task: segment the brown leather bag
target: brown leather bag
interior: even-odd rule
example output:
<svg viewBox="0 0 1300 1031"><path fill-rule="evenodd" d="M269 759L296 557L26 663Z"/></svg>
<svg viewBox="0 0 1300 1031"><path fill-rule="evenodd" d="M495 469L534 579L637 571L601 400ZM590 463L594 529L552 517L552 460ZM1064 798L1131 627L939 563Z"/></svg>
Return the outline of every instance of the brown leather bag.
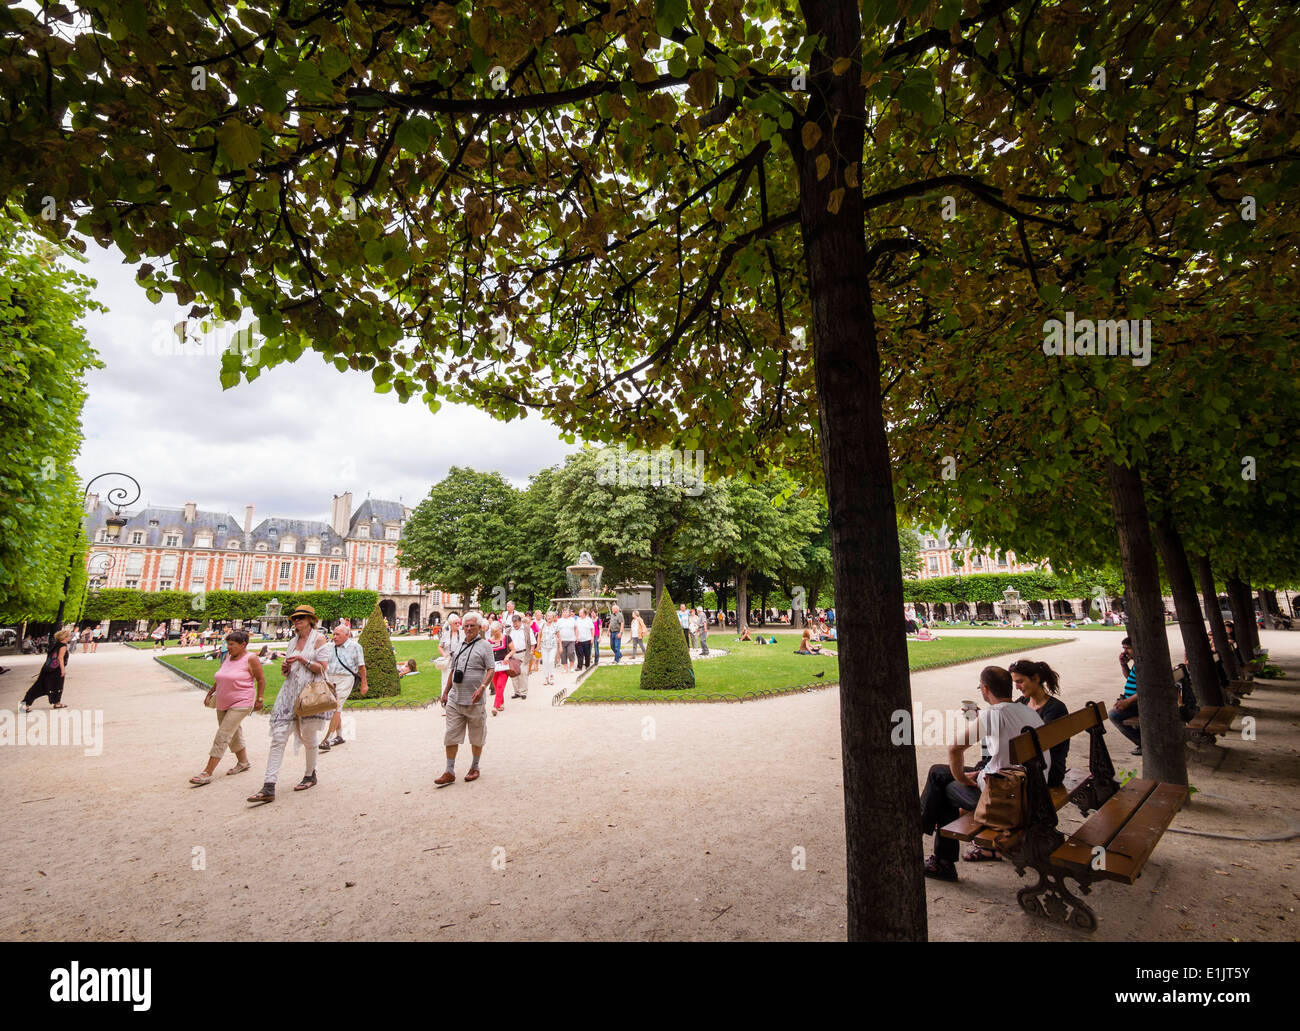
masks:
<svg viewBox="0 0 1300 1031"><path fill-rule="evenodd" d="M1016 830L1024 827L1027 820L1027 772L1024 766L1013 765L1004 768L997 772L985 774L984 785L975 812L975 821L987 827L1004 830Z"/></svg>

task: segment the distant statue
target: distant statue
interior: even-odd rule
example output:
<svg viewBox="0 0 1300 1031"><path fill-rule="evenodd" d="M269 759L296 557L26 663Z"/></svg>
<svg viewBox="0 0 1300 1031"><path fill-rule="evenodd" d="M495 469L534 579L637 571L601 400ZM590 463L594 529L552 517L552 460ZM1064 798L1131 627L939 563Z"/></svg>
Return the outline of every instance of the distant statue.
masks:
<svg viewBox="0 0 1300 1031"><path fill-rule="evenodd" d="M589 566L595 564L590 552L584 551L579 555L578 565L585 565Z"/></svg>

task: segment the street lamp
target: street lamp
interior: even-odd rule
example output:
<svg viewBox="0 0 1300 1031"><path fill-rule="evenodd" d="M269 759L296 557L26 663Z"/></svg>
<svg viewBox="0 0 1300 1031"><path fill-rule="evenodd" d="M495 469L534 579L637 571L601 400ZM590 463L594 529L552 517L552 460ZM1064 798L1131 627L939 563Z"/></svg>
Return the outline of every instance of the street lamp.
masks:
<svg viewBox="0 0 1300 1031"><path fill-rule="evenodd" d="M55 620L56 629L61 629L73 570L76 562L85 512L85 502L94 483L105 477L118 476L128 480L136 487L133 495L126 486L113 488L106 493L106 501L115 508L114 514L106 519L106 529L107 543L117 544L122 530L128 520L121 515L121 508L140 499L141 489L139 482L127 473L109 472L97 476L88 481L83 492L82 519L78 523L63 589Z"/></svg>

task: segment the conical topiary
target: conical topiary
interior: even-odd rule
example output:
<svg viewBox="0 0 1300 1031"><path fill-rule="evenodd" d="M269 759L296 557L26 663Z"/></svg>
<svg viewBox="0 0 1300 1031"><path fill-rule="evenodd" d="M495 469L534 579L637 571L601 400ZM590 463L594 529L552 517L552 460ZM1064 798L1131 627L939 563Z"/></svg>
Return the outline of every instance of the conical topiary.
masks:
<svg viewBox="0 0 1300 1031"><path fill-rule="evenodd" d="M368 689L367 698L396 696L400 694L400 680L397 673L396 662L387 624L377 604L368 619L359 637L359 642L363 651ZM352 697L361 697L356 692Z"/></svg>
<svg viewBox="0 0 1300 1031"><path fill-rule="evenodd" d="M694 677L688 647L668 591L664 588L651 626L640 678L640 688L644 690L680 690L694 687Z"/></svg>

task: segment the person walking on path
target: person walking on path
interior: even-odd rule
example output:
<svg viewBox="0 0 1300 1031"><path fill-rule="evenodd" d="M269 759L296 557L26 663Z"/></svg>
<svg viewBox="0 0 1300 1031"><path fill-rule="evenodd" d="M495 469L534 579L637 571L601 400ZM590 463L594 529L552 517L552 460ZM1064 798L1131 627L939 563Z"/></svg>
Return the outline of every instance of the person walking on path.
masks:
<svg viewBox="0 0 1300 1031"><path fill-rule="evenodd" d="M698 616L698 636L700 647L700 654L706 656L709 654L707 642L709 626L709 621L706 613L701 609L697 610Z"/></svg>
<svg viewBox="0 0 1300 1031"><path fill-rule="evenodd" d="M35 699L48 695L52 709L67 707L61 701L64 686L69 655L68 643L72 632L63 628L55 633L50 643L46 658L35 681L26 693L19 707L21 713L30 712Z"/></svg>
<svg viewBox="0 0 1300 1031"><path fill-rule="evenodd" d="M463 640L461 628L462 624L461 619L458 615L452 614L448 618L439 638L437 659L435 664L448 664L451 657L459 648ZM444 658L448 662L443 663Z"/></svg>
<svg viewBox="0 0 1300 1031"><path fill-rule="evenodd" d="M227 634L228 656L214 675L215 683L205 697L205 705L215 709L218 725L205 769L199 774L190 778L190 783L201 786L209 783L227 749L236 755L236 763L226 774L233 775L247 771L250 767L241 723L250 712L262 709L266 683L260 660L247 649L249 635L243 630L232 630Z"/></svg>
<svg viewBox="0 0 1300 1031"><path fill-rule="evenodd" d="M160 647L164 652L166 648L166 623L160 623L151 634L154 641L154 651L158 651Z"/></svg>
<svg viewBox="0 0 1300 1031"><path fill-rule="evenodd" d="M529 683L529 666L532 656L534 640L531 630L525 623L521 614L516 612L512 617L512 626L508 629L507 634L511 641L512 649L511 654L519 663L520 672L512 678L514 682L512 698L523 700L527 698Z"/></svg>
<svg viewBox="0 0 1300 1031"><path fill-rule="evenodd" d="M340 732L343 706L354 687L359 686L360 694L364 697L368 691L364 656L360 643L352 638L350 627L345 623L341 622L334 628L330 660L324 676L334 688L339 704L317 750L324 751L346 743Z"/></svg>
<svg viewBox="0 0 1300 1031"><path fill-rule="evenodd" d="M614 657L614 665L621 664L621 637L624 626L624 618L617 603L611 606L609 621L610 646Z"/></svg>
<svg viewBox="0 0 1300 1031"><path fill-rule="evenodd" d="M556 665L560 660L560 643L556 618L554 611L548 611L542 624L538 636L538 640L541 654L540 660L544 686L552 686L554 682L554 674Z"/></svg>
<svg viewBox="0 0 1300 1031"><path fill-rule="evenodd" d="M464 779L468 781L478 780L480 759L486 736L485 693L494 676L495 661L492 649L488 642L479 636L480 622L477 613L468 613L462 622L463 643L452 657L440 701L446 711L447 724L444 739L447 762L445 772L433 781L440 788L455 781L455 761L460 742L468 735L473 757L472 764Z"/></svg>
<svg viewBox="0 0 1300 1031"><path fill-rule="evenodd" d="M592 665L598 665L599 661L599 653L600 637L604 624L596 610L594 608L591 613L592 629L593 633L592 642Z"/></svg>
<svg viewBox="0 0 1300 1031"><path fill-rule="evenodd" d="M88 654L92 651L93 631L89 628L85 628L81 634L81 643L83 653Z"/></svg>
<svg viewBox="0 0 1300 1031"><path fill-rule="evenodd" d="M573 615L571 608L566 607L561 618L557 622L558 637L562 655L562 662L564 673L573 672L576 655L576 632L577 622Z"/></svg>
<svg viewBox="0 0 1300 1031"><path fill-rule="evenodd" d="M635 659L639 651L643 656L645 652L644 641L646 634L646 626L639 610L634 610L631 620L630 633L632 648L631 658Z"/></svg>
<svg viewBox="0 0 1300 1031"><path fill-rule="evenodd" d="M575 641L577 656L577 669L581 670L591 667L591 646L593 631L593 622L585 607L580 609L575 622Z"/></svg>
<svg viewBox="0 0 1300 1031"><path fill-rule="evenodd" d="M265 803L274 802L276 783L287 743L291 734L302 744L306 753L304 778L293 790L306 790L316 785L317 742L321 731L334 714L328 712L302 717L295 715L295 706L300 693L315 679L322 676L328 667L332 651L327 637L316 629L317 618L313 607L304 604L297 607L290 616L293 633L281 666L284 679L270 717L271 746L262 790L248 798L248 802Z"/></svg>
<svg viewBox="0 0 1300 1031"><path fill-rule="evenodd" d="M680 604L677 617L687 644L688 650L692 647L692 641L690 627L690 615L685 604Z"/></svg>
<svg viewBox="0 0 1300 1031"><path fill-rule="evenodd" d="M489 643L493 650L494 666L493 682L494 696L493 716L497 715L504 709L504 689L509 676L509 662L513 649L513 643L508 635L504 634L501 623L495 620L490 624L488 635Z"/></svg>

